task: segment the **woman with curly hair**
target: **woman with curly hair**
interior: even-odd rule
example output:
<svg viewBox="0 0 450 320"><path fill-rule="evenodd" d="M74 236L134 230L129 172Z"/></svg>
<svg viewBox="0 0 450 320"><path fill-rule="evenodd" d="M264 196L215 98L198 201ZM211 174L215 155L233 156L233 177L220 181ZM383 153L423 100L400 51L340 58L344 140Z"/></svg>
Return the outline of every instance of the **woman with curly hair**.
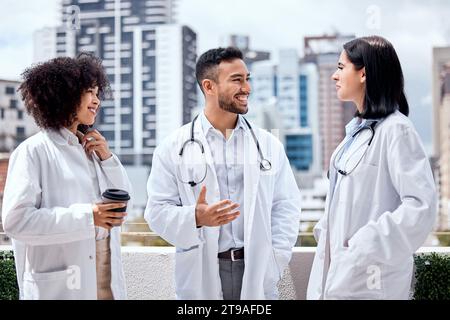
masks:
<svg viewBox="0 0 450 320"><path fill-rule="evenodd" d="M130 192L130 182L117 156L112 154L104 137L96 130L88 130L94 123L100 107L100 100L109 89L109 84L100 60L94 56L83 53L76 58L62 57L31 67L22 74L24 80L19 88L27 110L34 118L41 131L20 144L11 156L4 195L2 217L4 230L12 238L21 299L126 299L126 294L120 247L120 227L124 220L126 212L114 212L109 210L125 207L125 203L101 204L101 193L109 188L123 189Z"/></svg>

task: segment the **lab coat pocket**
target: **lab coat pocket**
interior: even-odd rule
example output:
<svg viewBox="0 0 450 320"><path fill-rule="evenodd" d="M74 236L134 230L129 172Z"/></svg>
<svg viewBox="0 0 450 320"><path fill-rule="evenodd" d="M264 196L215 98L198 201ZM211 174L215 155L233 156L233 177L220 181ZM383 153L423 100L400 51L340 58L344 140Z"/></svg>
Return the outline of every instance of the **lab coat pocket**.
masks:
<svg viewBox="0 0 450 320"><path fill-rule="evenodd" d="M350 289L351 297L354 299L368 299L375 300L384 299L384 295L383 272L384 274L383 266L372 259L368 257L362 257L355 261L355 265L353 274L353 278Z"/></svg>
<svg viewBox="0 0 450 320"><path fill-rule="evenodd" d="M343 248L340 252L335 254L331 260L327 276L325 292L324 299L346 299L348 294L348 287L352 280L353 274L353 265L348 261L347 254L348 248Z"/></svg>
<svg viewBox="0 0 450 320"><path fill-rule="evenodd" d="M29 300L65 300L78 299L79 297L81 279L75 279L74 276L80 276L80 274L76 275L71 269L67 269L59 271L42 273L35 273L25 272L23 280L24 299Z"/></svg>
<svg viewBox="0 0 450 320"><path fill-rule="evenodd" d="M355 253L346 247L332 259L329 270L327 284L328 288L326 296L327 299L382 299L381 279L376 277L381 273L380 266L367 258L362 259L356 257Z"/></svg>
<svg viewBox="0 0 450 320"><path fill-rule="evenodd" d="M200 293L198 288L202 278L202 261L201 256L202 250L198 245L186 250L181 250L177 248L177 251L175 255L176 295L177 299L200 299L199 295Z"/></svg>

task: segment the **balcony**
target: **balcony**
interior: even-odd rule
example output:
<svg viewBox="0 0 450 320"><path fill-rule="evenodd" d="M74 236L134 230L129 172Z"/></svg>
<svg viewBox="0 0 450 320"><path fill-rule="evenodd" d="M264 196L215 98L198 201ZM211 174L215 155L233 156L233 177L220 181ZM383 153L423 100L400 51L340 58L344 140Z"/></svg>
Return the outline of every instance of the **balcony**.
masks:
<svg viewBox="0 0 450 320"><path fill-rule="evenodd" d="M168 300L175 299L174 268L174 261L175 247L141 246L122 246L122 259L127 285L128 299L133 300ZM282 280L278 284L281 300L305 300L309 276L316 248L314 247L294 247L292 258L290 262L289 267L284 273ZM435 252L450 255L450 247L422 247L415 253L428 253ZM0 251L7 251L13 248L9 245L0 245Z"/></svg>
<svg viewBox="0 0 450 320"><path fill-rule="evenodd" d="M122 253L124 270L127 283L128 299L133 300L168 300L175 299L174 276L174 259L175 247L122 247ZM288 269L286 270L282 279L278 285L280 293L280 299L285 300L305 300L307 285L315 251L315 247L295 247L293 250L293 255ZM443 254L450 254L450 247L422 247L416 253L426 253L435 252ZM0 251L8 250L12 250L11 246L0 246Z"/></svg>

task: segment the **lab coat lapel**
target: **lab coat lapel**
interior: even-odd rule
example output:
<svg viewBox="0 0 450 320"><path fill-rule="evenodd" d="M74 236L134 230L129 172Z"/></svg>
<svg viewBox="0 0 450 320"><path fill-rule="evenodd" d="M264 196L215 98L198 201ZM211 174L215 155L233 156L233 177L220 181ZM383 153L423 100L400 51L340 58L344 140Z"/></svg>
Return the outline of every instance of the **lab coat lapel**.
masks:
<svg viewBox="0 0 450 320"><path fill-rule="evenodd" d="M98 156L94 153L92 156L94 161L93 161L96 173L99 183L100 192L102 193L108 188L104 178L102 170L100 166L100 161L101 161Z"/></svg>
<svg viewBox="0 0 450 320"><path fill-rule="evenodd" d="M214 203L220 200L220 195L218 182L216 173L214 163L209 146L202 128L200 119L196 119L194 127L194 132L195 138L199 140L202 144L204 148L206 162L208 169L207 175L205 179L205 184L207 187L207 199L208 203ZM200 186L198 188L200 191ZM213 197L210 196L213 195Z"/></svg>
<svg viewBox="0 0 450 320"><path fill-rule="evenodd" d="M105 177L101 168L101 160L95 152L91 155L93 161L96 174L98 179L100 191L102 194L107 188L108 190L107 182L105 181ZM79 131L77 131L77 136L80 140L81 141L84 136L84 134Z"/></svg>
<svg viewBox="0 0 450 320"><path fill-rule="evenodd" d="M206 162L208 171L204 183L193 188L185 184L185 188L191 188L191 193L195 198L193 203L196 203L197 197L194 193L194 189L197 190L197 195L199 194L201 185L205 185L207 188L206 199L209 205L220 201L220 194L216 171L210 148L203 131L200 119L197 119L194 126L194 135L202 144L204 148ZM218 247L218 243L220 232L220 226L203 228L202 229L202 236L209 240L208 251L215 257L217 257ZM214 261L210 262L214 264Z"/></svg>
<svg viewBox="0 0 450 320"><path fill-rule="evenodd" d="M249 237L252 231L253 221L255 213L255 206L260 175L259 159L257 149L250 132L246 129L244 136L244 213L244 242L245 244L249 243Z"/></svg>
<svg viewBox="0 0 450 320"><path fill-rule="evenodd" d="M345 164L345 170L349 170L355 167L357 162L360 160L367 148L367 145L371 137L371 131L368 129L362 131L357 135L345 154L343 155L341 163Z"/></svg>

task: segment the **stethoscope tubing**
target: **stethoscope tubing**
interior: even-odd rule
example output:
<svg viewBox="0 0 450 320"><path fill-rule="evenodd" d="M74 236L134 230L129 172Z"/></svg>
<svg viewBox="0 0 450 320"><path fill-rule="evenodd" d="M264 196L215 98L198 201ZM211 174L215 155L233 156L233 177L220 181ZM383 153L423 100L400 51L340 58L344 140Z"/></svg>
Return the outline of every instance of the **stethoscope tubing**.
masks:
<svg viewBox="0 0 450 320"><path fill-rule="evenodd" d="M261 159L260 164L260 171L268 171L272 169L272 165L270 161L265 158L261 150L259 142L250 124L245 117L242 117L250 130L253 139L256 145L258 153ZM205 154L204 147L201 141L195 138L194 133L194 128L195 122L199 115L197 115L192 121L191 123L190 138L184 142L179 152L179 156L182 157L184 152L185 146L189 143L196 143L200 147L203 158L205 157L204 152ZM183 183L190 184L192 188L205 180L207 174L207 170L206 159L205 161L206 169L203 178L199 182L189 181L185 181L178 179Z"/></svg>

